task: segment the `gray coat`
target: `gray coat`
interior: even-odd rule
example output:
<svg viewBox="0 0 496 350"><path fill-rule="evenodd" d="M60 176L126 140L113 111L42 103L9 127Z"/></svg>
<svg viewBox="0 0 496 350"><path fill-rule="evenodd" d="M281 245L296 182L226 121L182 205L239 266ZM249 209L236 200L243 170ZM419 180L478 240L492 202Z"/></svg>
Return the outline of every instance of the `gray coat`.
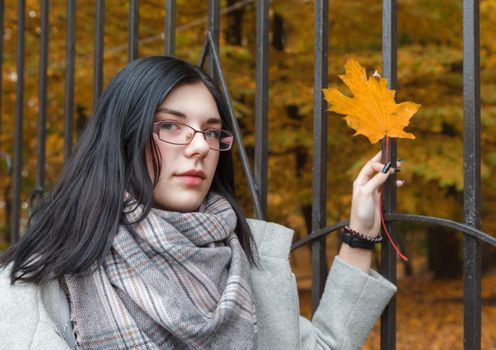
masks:
<svg viewBox="0 0 496 350"><path fill-rule="evenodd" d="M396 290L395 286L374 271L367 274L353 267L336 257L327 279L325 290L319 305L311 321L300 316L296 280L291 270L288 258L294 231L278 224L249 219L249 223L257 243L262 270L252 269L253 292L257 315L257 349L283 350L300 349L359 349L363 343L378 317ZM56 281L42 286L20 283L10 286L8 277L9 269L0 272L0 350L13 350L35 349L40 350L66 350L75 342L69 320L69 309L63 292Z"/></svg>

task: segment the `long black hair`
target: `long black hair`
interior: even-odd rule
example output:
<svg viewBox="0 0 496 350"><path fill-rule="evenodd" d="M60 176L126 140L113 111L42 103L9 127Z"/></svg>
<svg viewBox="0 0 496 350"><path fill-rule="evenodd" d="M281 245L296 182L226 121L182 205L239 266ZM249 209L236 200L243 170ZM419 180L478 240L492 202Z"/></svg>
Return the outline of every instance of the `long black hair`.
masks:
<svg viewBox="0 0 496 350"><path fill-rule="evenodd" d="M5 267L12 262L11 283L19 280L36 284L56 279L64 275L86 271L96 262L100 264L110 248L120 224L128 224L123 213L125 206L125 192L130 193L145 210L138 221L144 219L153 205L153 191L160 175L160 156L152 137L152 123L157 108L172 89L180 84L201 82L208 88L216 102L224 129L232 130L232 125L228 117L224 97L212 79L198 67L177 58L164 56L152 56L138 59L130 63L115 76L99 100L93 116L82 135L52 192L46 194L39 203L29 219L27 230L21 240L0 256L0 267ZM210 189L224 196L231 204L237 216L236 233L251 266L256 265L256 248L245 216L236 201L232 155L231 151L222 151ZM148 146L152 151L153 181L148 173L145 158L145 150Z"/></svg>

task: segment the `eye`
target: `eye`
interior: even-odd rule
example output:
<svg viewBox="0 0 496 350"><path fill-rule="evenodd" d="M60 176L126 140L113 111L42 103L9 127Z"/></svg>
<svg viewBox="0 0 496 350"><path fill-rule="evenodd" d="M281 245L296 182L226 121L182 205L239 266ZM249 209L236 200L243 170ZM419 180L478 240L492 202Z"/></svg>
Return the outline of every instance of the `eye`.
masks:
<svg viewBox="0 0 496 350"><path fill-rule="evenodd" d="M176 131L180 129L180 127L176 122L170 121L165 121L167 122L162 122L160 125L160 129L163 131Z"/></svg>
<svg viewBox="0 0 496 350"><path fill-rule="evenodd" d="M206 130L205 131L205 136L209 138L219 139L218 138L220 137L221 130L213 129L208 129Z"/></svg>

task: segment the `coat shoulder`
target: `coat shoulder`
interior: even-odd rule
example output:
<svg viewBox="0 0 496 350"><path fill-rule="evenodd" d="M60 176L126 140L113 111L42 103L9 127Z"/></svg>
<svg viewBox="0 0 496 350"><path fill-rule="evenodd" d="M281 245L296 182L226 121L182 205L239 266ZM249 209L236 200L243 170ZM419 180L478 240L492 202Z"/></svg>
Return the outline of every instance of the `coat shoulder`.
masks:
<svg viewBox="0 0 496 350"><path fill-rule="evenodd" d="M10 283L10 277L11 267L10 265L0 271L0 316L0 350L15 350L28 349L51 350L65 350L70 349L63 337L58 334L56 326L50 316L50 312L54 313L58 310L59 306L53 303L45 305L44 299L50 300L51 296L56 290L57 283L53 282L48 284L39 285L17 281L13 284Z"/></svg>
<svg viewBox="0 0 496 350"><path fill-rule="evenodd" d="M26 349L30 345L39 322L38 301L37 296L39 292L39 287L18 281L13 284L10 283L10 275L11 267L10 265L0 271L0 313L2 316L0 319L0 349L19 349L26 345Z"/></svg>
<svg viewBox="0 0 496 350"><path fill-rule="evenodd" d="M2 311L8 309L15 309L15 306L20 302L26 303L31 299L35 299L38 287L32 284L17 281L12 285L10 280L11 268L11 263L8 266L1 269L0 272L0 294L2 297L0 300L0 308Z"/></svg>
<svg viewBox="0 0 496 350"><path fill-rule="evenodd" d="M247 219L249 225L256 244L259 255L273 257L282 257L288 258L294 234L294 230L285 226L272 222L254 219Z"/></svg>

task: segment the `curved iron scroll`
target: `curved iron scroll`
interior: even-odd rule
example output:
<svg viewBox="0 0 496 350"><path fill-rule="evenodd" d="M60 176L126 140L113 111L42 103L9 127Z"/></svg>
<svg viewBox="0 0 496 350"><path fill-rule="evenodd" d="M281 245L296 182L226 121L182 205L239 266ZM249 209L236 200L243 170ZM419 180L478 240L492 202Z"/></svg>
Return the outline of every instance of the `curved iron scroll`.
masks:
<svg viewBox="0 0 496 350"><path fill-rule="evenodd" d="M447 219L420 215L395 213L397 214L386 214L384 218L387 221L406 221L423 223L434 224L458 230L466 234L489 244L496 247L496 238L471 226ZM349 221L342 221L316 231L293 243L291 250L292 251L313 241L340 229L349 224Z"/></svg>

